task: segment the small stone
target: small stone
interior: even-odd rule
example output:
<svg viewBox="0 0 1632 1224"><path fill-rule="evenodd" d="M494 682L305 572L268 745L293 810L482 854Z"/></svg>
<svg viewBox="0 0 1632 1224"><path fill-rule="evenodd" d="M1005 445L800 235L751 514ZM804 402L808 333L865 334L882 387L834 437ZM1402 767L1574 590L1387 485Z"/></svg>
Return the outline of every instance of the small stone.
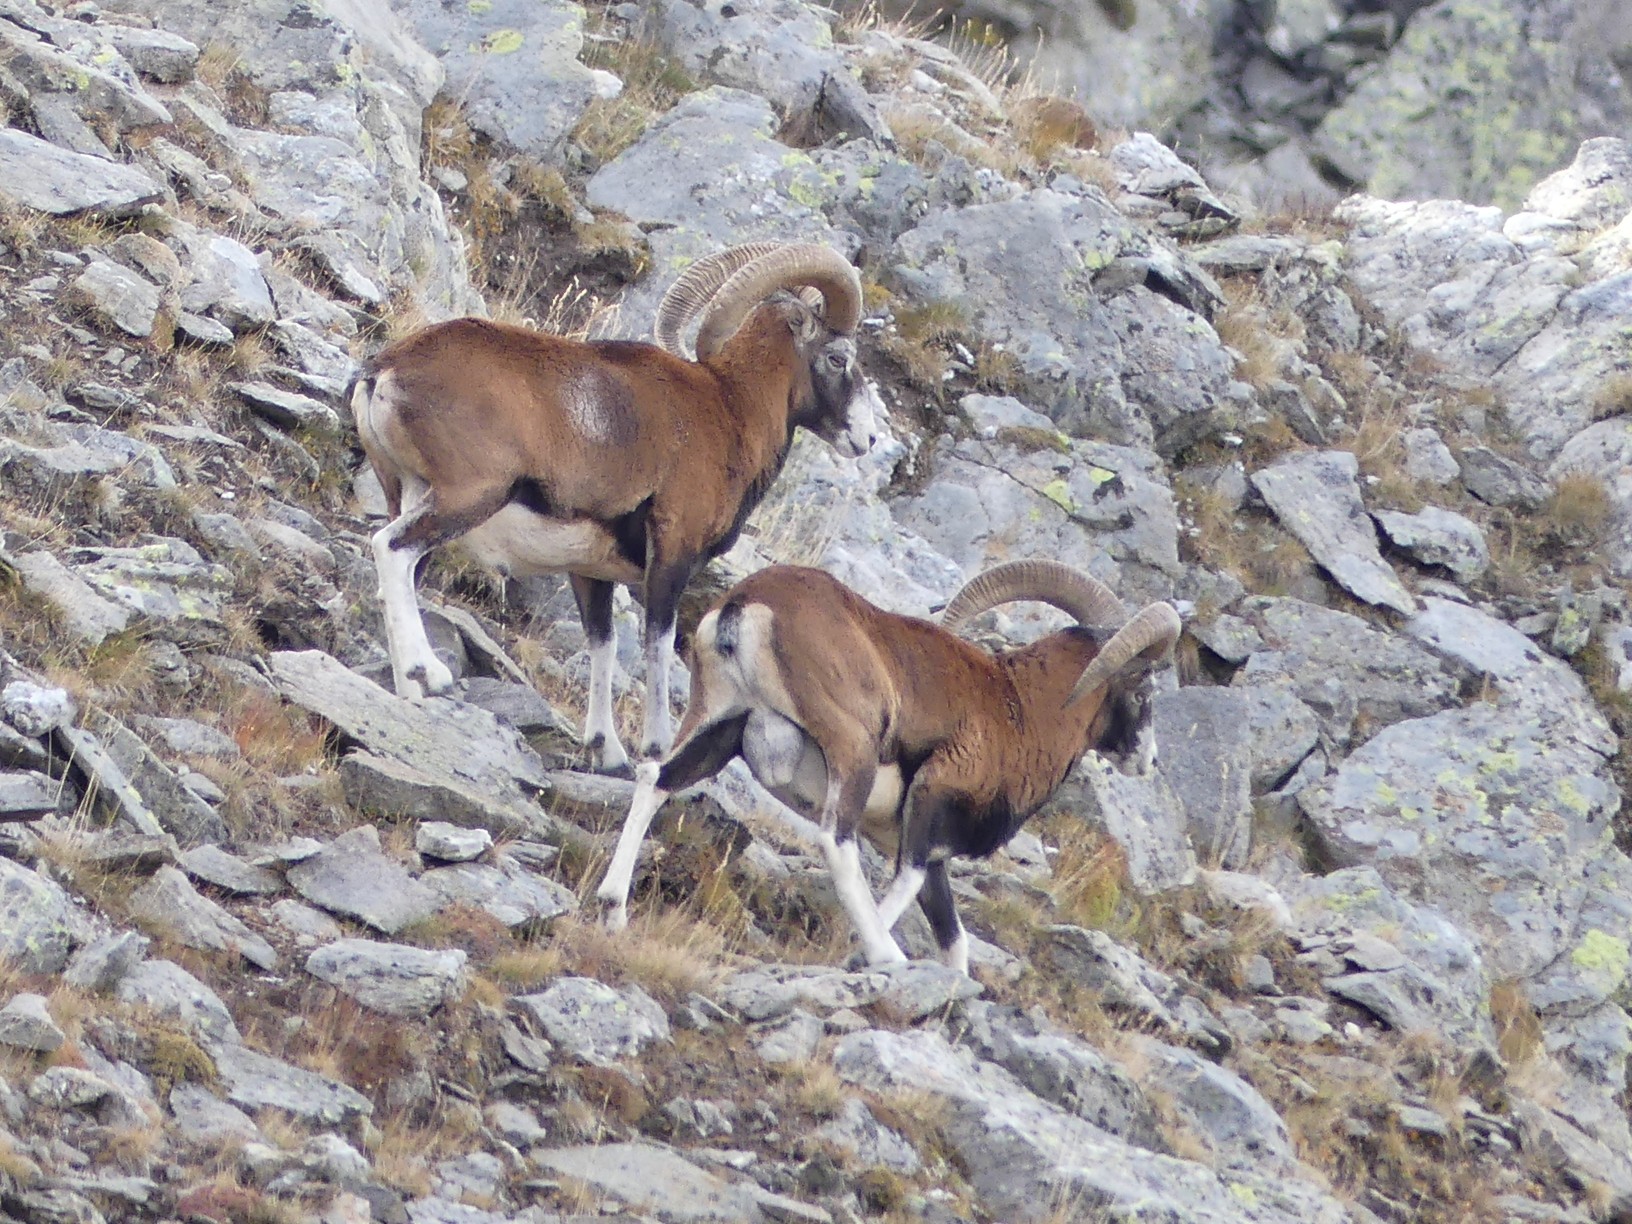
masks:
<svg viewBox="0 0 1632 1224"><path fill-rule="evenodd" d="M76 716L76 707L70 695L60 687L39 685L27 680L13 680L0 691L0 713L12 727L27 736L42 737L58 727L71 724Z"/></svg>
<svg viewBox="0 0 1632 1224"><path fill-rule="evenodd" d="M65 296L70 303L89 312L98 320L134 337L145 338L152 334L161 302L161 290L142 276L120 265L98 259L68 287Z"/></svg>
<svg viewBox="0 0 1632 1224"><path fill-rule="evenodd" d="M416 831L415 848L423 856L448 862L466 862L476 859L492 847L492 835L482 828L465 828L444 822L421 822Z"/></svg>
<svg viewBox="0 0 1632 1224"><path fill-rule="evenodd" d="M660 1005L636 985L618 990L590 978L569 977L558 980L542 993L518 997L515 1002L530 1011L554 1043L586 1062L602 1066L635 1055L654 1040L670 1040L670 1022Z"/></svg>
<svg viewBox="0 0 1632 1224"><path fill-rule="evenodd" d="M30 993L20 993L12 998L4 1007L0 1007L0 1044L38 1052L47 1053L57 1049L67 1038L50 1016L45 997Z"/></svg>
<svg viewBox="0 0 1632 1224"><path fill-rule="evenodd" d="M815 1053L824 1028L822 1019L797 1008L764 1031L754 1045L762 1059L769 1063L799 1062L811 1058Z"/></svg>

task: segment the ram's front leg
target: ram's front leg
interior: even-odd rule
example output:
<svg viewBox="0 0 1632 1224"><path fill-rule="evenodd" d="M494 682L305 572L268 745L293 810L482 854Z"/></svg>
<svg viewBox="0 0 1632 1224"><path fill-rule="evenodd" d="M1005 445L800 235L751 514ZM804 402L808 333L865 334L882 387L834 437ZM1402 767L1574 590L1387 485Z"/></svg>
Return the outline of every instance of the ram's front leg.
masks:
<svg viewBox="0 0 1632 1224"><path fill-rule="evenodd" d="M646 679L646 696L641 753L648 758L661 758L674 740L669 683L679 599L690 576L691 566L660 560L655 554L648 566L645 587L644 639Z"/></svg>
<svg viewBox="0 0 1632 1224"><path fill-rule="evenodd" d="M590 656L590 679L583 742L588 751L599 756L598 767L602 772L619 774L628 772L628 757L618 737L612 713L612 676L615 654L612 608L614 585L610 582L573 574L569 578L585 632Z"/></svg>

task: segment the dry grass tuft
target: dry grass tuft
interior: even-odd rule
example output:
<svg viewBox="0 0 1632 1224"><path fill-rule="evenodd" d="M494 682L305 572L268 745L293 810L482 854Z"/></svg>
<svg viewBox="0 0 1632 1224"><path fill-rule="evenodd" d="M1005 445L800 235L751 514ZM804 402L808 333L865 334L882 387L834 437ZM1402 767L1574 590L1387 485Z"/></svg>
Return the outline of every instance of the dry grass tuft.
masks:
<svg viewBox="0 0 1632 1224"><path fill-rule="evenodd" d="M1548 501L1538 517L1550 539L1565 548L1590 550L1602 543L1608 530L1615 507L1614 499L1602 479L1596 475L1584 472L1568 472L1559 478Z"/></svg>

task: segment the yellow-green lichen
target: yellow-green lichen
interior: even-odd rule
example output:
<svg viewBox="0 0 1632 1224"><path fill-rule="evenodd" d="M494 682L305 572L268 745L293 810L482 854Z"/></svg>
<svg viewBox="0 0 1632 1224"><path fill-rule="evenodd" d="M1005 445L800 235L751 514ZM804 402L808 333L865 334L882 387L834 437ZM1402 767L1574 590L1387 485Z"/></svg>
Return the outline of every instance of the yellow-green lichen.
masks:
<svg viewBox="0 0 1632 1224"><path fill-rule="evenodd" d="M500 55L512 54L522 49L525 44L525 37L521 31L513 29L501 29L487 34L480 42L471 48L472 52Z"/></svg>
<svg viewBox="0 0 1632 1224"><path fill-rule="evenodd" d="M1040 490L1042 494L1057 505L1068 514L1074 514L1077 509L1077 505L1064 479L1057 479L1048 483Z"/></svg>

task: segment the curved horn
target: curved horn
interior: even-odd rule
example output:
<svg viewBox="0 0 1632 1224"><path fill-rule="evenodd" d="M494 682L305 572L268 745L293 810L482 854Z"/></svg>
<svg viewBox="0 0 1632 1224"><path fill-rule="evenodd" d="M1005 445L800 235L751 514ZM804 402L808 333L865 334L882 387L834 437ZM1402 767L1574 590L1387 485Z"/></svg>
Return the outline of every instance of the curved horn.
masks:
<svg viewBox="0 0 1632 1224"><path fill-rule="evenodd" d="M813 244L794 244L780 247L736 270L714 295L712 304L699 327L695 347L699 360L713 356L737 330L753 308L773 291L811 285L820 291L825 302L827 327L844 336L853 333L861 317L862 298L859 274L847 259L829 247Z"/></svg>
<svg viewBox="0 0 1632 1224"><path fill-rule="evenodd" d="M696 260L669 288L659 303L654 329L654 341L666 351L682 357L688 356L682 344L681 336L687 326L704 311L727 280L743 266L782 247L782 242L766 241L738 245Z"/></svg>
<svg viewBox="0 0 1632 1224"><path fill-rule="evenodd" d="M1171 650L1182 629L1180 618L1172 606L1165 602L1156 602L1148 605L1122 627L1101 649L1085 668L1067 700L1068 706L1112 679L1136 658L1157 659Z"/></svg>
<svg viewBox="0 0 1632 1224"><path fill-rule="evenodd" d="M971 580L948 602L940 622L943 627L953 631L964 622L1000 604L1024 600L1045 602L1071 615L1082 625L1121 624L1127 614L1120 600L1107 586L1087 574L1059 562L1037 558L1000 564Z"/></svg>

